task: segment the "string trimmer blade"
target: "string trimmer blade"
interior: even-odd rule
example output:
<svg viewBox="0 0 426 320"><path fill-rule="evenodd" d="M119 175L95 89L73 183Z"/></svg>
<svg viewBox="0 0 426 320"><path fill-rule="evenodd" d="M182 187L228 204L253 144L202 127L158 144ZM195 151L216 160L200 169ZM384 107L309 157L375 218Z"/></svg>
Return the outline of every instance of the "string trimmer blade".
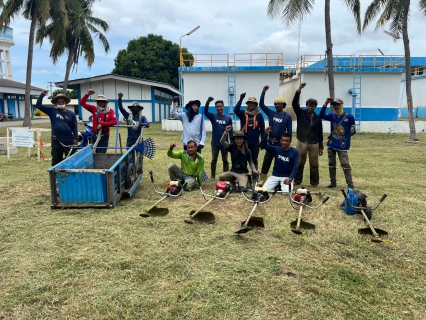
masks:
<svg viewBox="0 0 426 320"><path fill-rule="evenodd" d="M300 222L300 229L315 229L316 227L315 225L302 220ZM297 226L297 220L290 222L290 226L295 229Z"/></svg>
<svg viewBox="0 0 426 320"><path fill-rule="evenodd" d="M161 216L167 215L169 213L169 209L167 208L159 208L155 206L150 210L146 212L150 214L150 215Z"/></svg>
<svg viewBox="0 0 426 320"><path fill-rule="evenodd" d="M253 227L264 228L265 226L262 217L252 216L249 221L247 225L249 227ZM242 225L244 225L246 221L242 221L241 224Z"/></svg>
<svg viewBox="0 0 426 320"><path fill-rule="evenodd" d="M374 234L370 228L362 228L358 230L359 235L360 234L369 235L374 235ZM385 231L380 229L375 228L376 233L380 236L383 236L388 235L388 232Z"/></svg>
<svg viewBox="0 0 426 320"><path fill-rule="evenodd" d="M203 223L211 224L215 223L215 215L211 212L201 211L196 214L198 215L193 216L192 219ZM193 215L195 211L191 211L190 215L192 216Z"/></svg>
<svg viewBox="0 0 426 320"><path fill-rule="evenodd" d="M193 221L189 219L185 219L184 222L188 224L193 224Z"/></svg>
<svg viewBox="0 0 426 320"><path fill-rule="evenodd" d="M149 217L149 214L143 213L141 213L140 216L143 217Z"/></svg>
<svg viewBox="0 0 426 320"><path fill-rule="evenodd" d="M298 229L291 229L291 231L295 234L299 234L299 235L304 233L300 230Z"/></svg>
<svg viewBox="0 0 426 320"><path fill-rule="evenodd" d="M241 234L246 233L252 229L245 227L242 228L234 233L238 234Z"/></svg>

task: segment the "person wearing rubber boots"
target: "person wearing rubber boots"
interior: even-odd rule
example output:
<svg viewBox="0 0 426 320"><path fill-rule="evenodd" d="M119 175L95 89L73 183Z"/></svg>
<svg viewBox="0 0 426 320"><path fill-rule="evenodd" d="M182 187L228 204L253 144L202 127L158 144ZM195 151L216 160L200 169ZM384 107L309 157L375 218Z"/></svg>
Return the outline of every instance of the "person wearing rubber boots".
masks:
<svg viewBox="0 0 426 320"><path fill-rule="evenodd" d="M51 144L52 166L53 166L59 163L65 158L67 154L70 154L70 150L73 145L78 145L78 134L76 117L74 112L66 109L66 105L70 102L70 98L62 94L57 95L50 101L55 107L47 107L42 105L42 101L49 91L43 90L38 99L37 98L36 108L45 113L49 116L51 124L52 143Z"/></svg>
<svg viewBox="0 0 426 320"><path fill-rule="evenodd" d="M109 102L105 95L100 95L95 99L96 105L88 104L87 100L91 94L92 95L96 92L92 89L89 89L87 93L82 97L79 103L82 106L92 114L93 128L94 133L92 137L92 143L95 143L97 139L97 135L101 133L101 137L99 141L96 149L96 153L106 153L108 147L110 131L110 127L117 125L117 120L115 116L114 110L109 108L108 104Z"/></svg>
<svg viewBox="0 0 426 320"><path fill-rule="evenodd" d="M297 173L294 181L295 185L300 185L303 180L304 167L308 156L309 156L310 177L310 183L312 187L317 187L319 183L319 156L323 156L323 130L322 121L315 112L318 102L314 99L308 99L306 102L306 110L301 109L299 102L301 91L307 84L303 81L295 94L292 103L293 110L295 111L297 118L297 148L299 152L300 160Z"/></svg>
<svg viewBox="0 0 426 320"><path fill-rule="evenodd" d="M130 106L128 108L130 109L130 113L125 110L122 104L123 93L119 92L118 95L118 103L119 109L121 113L126 121L127 125L133 127L128 127L128 134L127 139L126 146L129 147L133 146L137 141L141 133L142 128L147 128L151 125L146 118L146 117L142 115L143 106L140 106L139 103L135 102ZM137 165L137 173L140 174L142 173L143 163L143 155L139 155L139 159ZM142 140L139 142L142 143Z"/></svg>
<svg viewBox="0 0 426 320"><path fill-rule="evenodd" d="M353 115L343 110L343 103L342 99L329 97L324 104L319 115L320 118L325 120L330 121L330 129L331 133L328 138L327 144L328 150L329 171L330 179L330 185L326 188L333 188L337 186L336 171L336 154L338 155L340 163L343 169L347 185L350 188L354 188L352 177L351 167L349 163L348 152L350 149L351 137L356 133L355 122ZM326 109L329 103L334 107L336 113L332 113L326 114Z"/></svg>
<svg viewBox="0 0 426 320"><path fill-rule="evenodd" d="M294 178L296 174L299 162L299 154L296 148L291 147L291 136L288 132L283 134L280 139L280 146L267 145L267 135L272 129L271 127L267 127L262 138L262 148L274 154L275 158L272 174L262 186L269 192L273 192L280 183L282 192L289 192L289 186L292 188Z"/></svg>
<svg viewBox="0 0 426 320"><path fill-rule="evenodd" d="M260 171L256 169L252 160L251 152L247 145L247 138L244 133L245 132L239 131L235 132L235 133L231 139L232 143L230 144L226 141L228 136L232 129L232 125L228 125L225 129L222 136L220 141L224 147L230 153L231 157L231 162L232 166L230 171L223 172L219 177L219 181L228 181L232 183L239 182L240 187L246 187L248 180L248 173L249 173L247 165L249 165L251 169L253 174L259 175Z"/></svg>
<svg viewBox="0 0 426 320"><path fill-rule="evenodd" d="M195 177L197 177L198 185L201 188L204 166L204 159L202 155L197 152L197 143L193 140L189 140L187 143L187 150L174 151L172 150L176 147L176 143L171 143L169 148L167 154L170 158L181 159L181 165L180 167L173 163L170 163L168 167L168 172L171 180L173 181L177 180L182 182L185 191L191 191L195 187L196 181Z"/></svg>
<svg viewBox="0 0 426 320"><path fill-rule="evenodd" d="M224 104L222 100L218 100L215 102L216 114L210 112L209 107L209 103L215 99L210 96L205 104L204 111L205 116L211 121L212 127L212 135L211 148L212 152L211 171L211 179L214 180L216 175L216 166L218 157L220 151L221 155L223 164L223 172L229 171L228 152L226 148L221 144L221 137L227 126L231 126L231 129L228 134L231 139L232 137L232 118L224 113Z"/></svg>
<svg viewBox="0 0 426 320"><path fill-rule="evenodd" d="M247 108L243 111L241 108L242 101L246 95L246 93L242 93L239 100L234 108L234 112L240 120L241 125L241 129L245 134L247 138L248 148L250 149L252 156L252 160L257 170L258 168L258 157L260 148L260 144L259 139L264 132L265 128L264 118L258 108L258 103L256 97L249 97L246 102Z"/></svg>
<svg viewBox="0 0 426 320"><path fill-rule="evenodd" d="M179 97L175 96L172 103L170 111L172 118L182 121L183 131L181 139L184 146L184 150L186 150L188 141L192 140L195 141L198 147L197 151L200 153L205 144L206 132L203 115L199 113L199 110L201 103L199 100L193 100L188 102L185 107L186 112L177 112L177 108Z"/></svg>
<svg viewBox="0 0 426 320"><path fill-rule="evenodd" d="M290 115L284 111L286 104L284 98L280 96L274 100L275 111L273 111L264 104L265 94L269 87L268 85L264 85L259 102L260 109L267 115L269 120L269 124L272 128L267 142L269 145L278 146L280 145L280 139L283 133L287 133L292 135L292 119ZM274 158L274 154L266 151L264 157L259 184L262 185L266 179L271 165Z"/></svg>

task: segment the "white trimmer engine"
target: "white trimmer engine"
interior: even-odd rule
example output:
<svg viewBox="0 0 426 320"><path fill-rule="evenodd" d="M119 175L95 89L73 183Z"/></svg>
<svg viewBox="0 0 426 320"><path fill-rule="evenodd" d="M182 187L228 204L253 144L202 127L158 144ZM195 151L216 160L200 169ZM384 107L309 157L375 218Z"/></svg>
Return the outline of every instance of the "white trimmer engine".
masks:
<svg viewBox="0 0 426 320"><path fill-rule="evenodd" d="M228 192L229 192L231 187L229 182L225 181L220 181L216 183L216 196L222 198L224 198Z"/></svg>
<svg viewBox="0 0 426 320"><path fill-rule="evenodd" d="M169 193L171 195L178 195L182 189L182 186L179 181L170 181L167 187L166 193Z"/></svg>

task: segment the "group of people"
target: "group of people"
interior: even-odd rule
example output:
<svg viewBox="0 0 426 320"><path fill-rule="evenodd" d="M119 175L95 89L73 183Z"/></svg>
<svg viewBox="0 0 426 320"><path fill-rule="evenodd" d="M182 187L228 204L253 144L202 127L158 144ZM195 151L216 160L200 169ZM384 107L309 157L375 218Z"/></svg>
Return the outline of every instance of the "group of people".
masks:
<svg viewBox="0 0 426 320"><path fill-rule="evenodd" d="M318 104L316 99L307 99L305 109L301 109L299 102L301 92L307 83L301 83L293 98L292 106L297 118L297 148L291 147L292 137L292 118L285 110L286 104L282 96L274 100L274 110L269 109L264 102L269 86L264 86L258 103L256 97L251 96L245 101L246 109L240 108L247 93L242 93L233 111L240 120L240 131L232 132L232 118L224 113L224 104L222 100L215 101L216 114L210 111L210 104L214 99L209 97L204 106L204 115L210 120L212 127L211 153L211 178L216 179L217 160L220 152L224 169L218 178L223 181L239 182L240 186L246 186L250 169L252 173L260 177L259 185L263 185L267 190L272 190L280 184L283 191L290 185L295 186L302 183L305 163L309 157L310 183L313 188L319 186L319 156L323 156L323 133L322 120L328 120L332 126L327 140L330 183L327 188L337 187L336 175L337 155L343 170L348 187L353 188L352 175L348 155L352 135L356 134L354 116L343 111L343 100L336 98L327 98L319 114L314 113ZM172 163L167 167L171 180L181 180L187 192L202 184L204 168L204 158L202 154L206 139L206 130L203 116L199 111L201 104L200 100L192 100L187 103L183 112L177 111L179 97L174 97L170 112L172 117L181 121L183 126L182 141L184 150L174 151L176 144L172 142L167 153L169 157L181 160L181 166ZM65 107L71 101L67 96L59 94L50 101L55 107L42 106L43 97L47 95L47 90L43 90L37 101L36 107L50 117L52 129L52 165L56 165L63 160L78 143L77 119L74 113ZM118 123L113 109L108 106L109 100L103 95L98 95L94 105L87 103L88 98L96 92L92 88L80 100L80 105L92 114L93 128L92 143L97 142L96 153L105 153L109 142L110 128ZM118 93L119 109L127 123L128 130L127 147L134 145L140 136L142 128L150 125L147 119L141 114L143 107L135 103L128 107L130 112L126 111L122 104L123 93ZM259 153L261 149L266 150L260 171L258 164ZM330 103L336 112L326 114L326 108ZM137 164L138 171L142 172L142 155ZM265 120L260 110L268 117L269 126L265 128ZM274 163L271 177L267 178L273 159ZM231 169L228 160L228 153L231 159Z"/></svg>
<svg viewBox="0 0 426 320"><path fill-rule="evenodd" d="M240 109L246 94L242 93L233 111L240 120L241 131L232 132L232 118L224 113L224 104L222 100L215 101L216 113L210 112L209 104L215 99L209 97L205 104L204 114L211 121L212 129L211 150L212 154L211 169L211 178L216 180L216 169L219 152L221 153L223 165L223 173L219 175L219 180L233 182L238 181L240 186L246 186L250 167L252 174L260 176L259 185L263 185L267 190L272 191L280 184L283 191L302 183L304 167L309 157L310 177L310 185L315 188L319 185L319 157L323 155L323 133L322 120L330 121L331 133L327 140L330 183L326 188L333 188L337 186L336 160L338 155L348 187L353 188L352 174L348 156L351 138L356 133L354 116L343 111L343 101L338 98L327 98L319 114L314 113L318 103L316 99L307 99L305 109L301 108L299 102L301 92L306 85L303 81L296 91L292 102L292 106L297 118L297 148L291 147L292 137L292 118L285 110L286 104L282 96L274 100L275 111L268 108L264 103L265 95L270 86L264 86L258 103L256 97L247 97L245 110ZM175 152L176 143L171 143L168 152L169 157L182 160L181 168L174 164L170 164L168 169L171 180L181 180L187 191L192 190L197 183L201 186L204 167L204 158L201 153L206 141L206 131L202 114L198 113L201 103L198 99L190 101L186 104L184 112L177 112L178 97L174 97L171 107L171 116L182 121L183 126L182 141L184 150ZM258 157L261 149L265 150L262 168L258 169ZM259 108L268 116L269 126L265 128L265 121ZM326 109L329 104L334 108L335 112L326 114ZM271 177L267 177L273 159L274 163ZM228 152L231 156L231 169L229 169Z"/></svg>
<svg viewBox="0 0 426 320"><path fill-rule="evenodd" d="M44 97L48 94L48 90L43 90L38 99L35 107L49 116L51 123L51 136L52 146L51 150L52 160L52 166L58 164L67 156L75 151L79 143L77 121L75 113L65 108L70 102L70 98L62 94L57 94L51 101L54 107L43 106L42 101ZM95 153L106 153L108 148L110 132L110 127L118 125L114 110L108 107L109 100L103 95L98 95L95 101L96 105L87 103L88 98L96 92L90 88L87 93L80 99L79 104L91 113L92 117L92 131L93 129L92 141L93 145L97 142ZM141 133L142 127L149 127L150 125L146 117L141 114L143 107L136 102L128 107L130 112L126 112L122 104L123 93L118 93L118 101L119 109L127 123L128 130L127 147L130 147L136 143ZM136 166L139 173L142 173L142 164L143 158L141 155Z"/></svg>

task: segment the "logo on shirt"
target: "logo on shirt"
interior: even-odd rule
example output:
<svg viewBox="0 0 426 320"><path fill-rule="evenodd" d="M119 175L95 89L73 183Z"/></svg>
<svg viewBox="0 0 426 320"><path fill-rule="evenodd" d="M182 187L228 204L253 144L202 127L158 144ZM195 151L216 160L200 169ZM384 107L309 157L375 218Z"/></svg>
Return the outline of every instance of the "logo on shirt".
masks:
<svg viewBox="0 0 426 320"><path fill-rule="evenodd" d="M215 121L219 124L226 124L226 121L224 120L217 120Z"/></svg>
<svg viewBox="0 0 426 320"><path fill-rule="evenodd" d="M285 162L290 162L288 157L283 157L285 156L278 155L278 159Z"/></svg>
<svg viewBox="0 0 426 320"><path fill-rule="evenodd" d="M57 118L61 119L59 120L64 120L63 116L59 114L57 114L56 117Z"/></svg>
<svg viewBox="0 0 426 320"><path fill-rule="evenodd" d="M281 118L275 118L274 116L273 121L275 122L280 123L284 120Z"/></svg>

